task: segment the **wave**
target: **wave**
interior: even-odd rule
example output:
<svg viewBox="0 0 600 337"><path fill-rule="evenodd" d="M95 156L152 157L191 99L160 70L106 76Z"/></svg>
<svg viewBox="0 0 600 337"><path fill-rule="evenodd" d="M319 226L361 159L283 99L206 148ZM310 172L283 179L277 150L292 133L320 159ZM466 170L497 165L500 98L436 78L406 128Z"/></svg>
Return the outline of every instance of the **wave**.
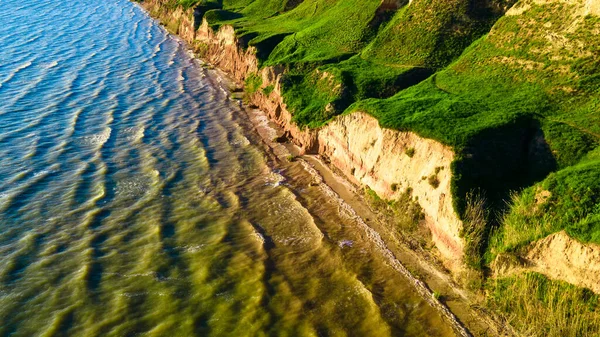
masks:
<svg viewBox="0 0 600 337"><path fill-rule="evenodd" d="M128 141L135 142L141 140L144 136L145 129L144 125L139 127L128 127L122 130L121 132L125 135L125 139Z"/></svg>
<svg viewBox="0 0 600 337"><path fill-rule="evenodd" d="M108 139L110 138L112 130L109 126L105 130L99 133L90 135L84 136L81 137L79 142L82 144L87 145L93 145L100 146L100 147L105 144Z"/></svg>
<svg viewBox="0 0 600 337"><path fill-rule="evenodd" d="M5 85L11 81L18 73L25 69L29 68L33 63L34 60L29 60L18 66L0 82L0 90Z"/></svg>
<svg viewBox="0 0 600 337"><path fill-rule="evenodd" d="M56 61L53 61L44 65L44 68L49 69L51 69L57 66L58 66L59 62L55 60Z"/></svg>
<svg viewBox="0 0 600 337"><path fill-rule="evenodd" d="M274 170L265 175L263 179L264 179L264 185L266 186L277 187L282 185L286 180L284 176L277 171L279 170Z"/></svg>
<svg viewBox="0 0 600 337"><path fill-rule="evenodd" d="M35 178L39 177L43 177L59 172L58 169L43 169L45 170L41 170L34 173L33 176Z"/></svg>

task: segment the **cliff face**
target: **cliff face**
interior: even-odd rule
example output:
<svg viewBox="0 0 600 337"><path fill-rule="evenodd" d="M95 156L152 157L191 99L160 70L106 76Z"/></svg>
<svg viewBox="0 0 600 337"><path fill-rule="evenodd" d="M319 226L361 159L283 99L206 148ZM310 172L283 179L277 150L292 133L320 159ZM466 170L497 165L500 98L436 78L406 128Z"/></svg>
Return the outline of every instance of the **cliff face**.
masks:
<svg viewBox="0 0 600 337"><path fill-rule="evenodd" d="M353 182L371 189L384 199L393 200L408 189L421 206L425 214L426 223L432 234L432 239L450 269L456 270L460 269L464 243L459 235L462 224L454 212L450 190L451 174L450 166L455 157L452 149L438 142L420 137L414 133L381 128L377 119L365 113L359 112L340 116L335 118L325 126L317 129L299 128L292 120L292 116L283 102L280 84L281 74L270 66L261 71L263 87L274 86L272 92L267 95L260 90L251 96L251 101L269 115L270 119L279 125L293 142L300 147L304 153L321 155ZM435 183L429 184L430 176Z"/></svg>
<svg viewBox="0 0 600 337"><path fill-rule="evenodd" d="M443 256L453 269L458 268L462 257L463 243L458 234L462 226L453 209L450 188L451 173L450 166L454 158L454 153L450 148L430 139L425 139L411 132L403 132L381 128L376 119L364 113L359 112L338 117L318 131L319 153L326 157L347 176L353 181L369 187L384 199L393 200L408 189L421 206L426 216L426 223L431 232L433 241Z"/></svg>
<svg viewBox="0 0 600 337"><path fill-rule="evenodd" d="M600 261L600 245L594 244L584 244L572 238L565 232L561 231L550 235L530 244L522 255L517 263L512 259L502 254L498 256L492 266L497 277L504 277L524 271L533 271L544 275L552 279L565 281L578 286L588 288L600 295Z"/></svg>
<svg viewBox="0 0 600 337"><path fill-rule="evenodd" d="M402 132L381 128L375 118L361 112L336 117L325 126L317 129L299 128L292 120L292 116L283 101L280 84L282 74L272 66L261 70L262 88L273 86L273 91L267 95L261 89L251 96L251 102L267 113L272 121L278 124L289 138L307 154L320 154L355 183L368 187L376 192L380 197L391 200L408 189L412 190L412 196L419 202L426 216L426 223L432 234L432 238L448 266L455 270L460 269L463 245L458 233L462 225L453 209L450 188L451 173L450 165L454 158L454 153L450 148L435 141L423 138L411 132ZM231 42L219 42L214 50L207 58L233 74L239 81L255 69L256 61L248 54L239 55L239 51L226 51ZM232 28L224 27L216 35L218 41L234 41ZM207 44L213 41L214 36L204 21L199 38ZM233 57L224 56L219 50L225 50L225 53L233 53ZM433 175L436 181L435 187L428 182Z"/></svg>
<svg viewBox="0 0 600 337"><path fill-rule="evenodd" d="M526 255L530 270L541 273L553 279L563 280L579 286L588 288L600 294L600 285L597 280L600 280L600 246L595 244L583 244L570 237L563 231L550 235L536 242L532 243Z"/></svg>
<svg viewBox="0 0 600 337"><path fill-rule="evenodd" d="M223 26L217 32L213 31L204 19L196 31L192 9L185 12L179 8L168 14L160 0L144 1L143 6L152 13L164 13L158 17L164 21L175 20L178 24L177 33L200 53L203 59L225 71L239 82L243 82L250 74L259 74L262 83L260 88L273 87L268 94L263 90L258 90L249 97L251 102L269 115L270 119L282 128L286 136L307 154L321 154L353 182L370 188L383 198L391 200L408 190L421 206L425 214L425 221L431 232L433 240L447 266L454 270L460 269L464 243L459 235L462 224L453 210L450 189L451 174L450 165L454 158L454 153L450 148L432 140L423 138L411 132L403 132L381 128L377 119L361 112L336 117L325 126L317 129L300 128L294 123L281 95L282 68L266 67L259 70L254 47L243 50L231 26Z"/></svg>

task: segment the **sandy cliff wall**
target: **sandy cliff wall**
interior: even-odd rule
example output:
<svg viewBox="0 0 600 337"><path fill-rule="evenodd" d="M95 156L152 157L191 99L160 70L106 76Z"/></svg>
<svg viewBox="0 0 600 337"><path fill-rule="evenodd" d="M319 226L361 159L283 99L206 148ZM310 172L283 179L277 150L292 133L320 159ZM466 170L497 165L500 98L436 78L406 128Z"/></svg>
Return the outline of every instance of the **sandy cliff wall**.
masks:
<svg viewBox="0 0 600 337"><path fill-rule="evenodd" d="M550 278L554 279L563 280L579 286L588 288L600 294L600 246L593 244L584 244L568 236L567 232L561 231L531 244L530 248L526 255L527 260L531 270L544 274Z"/></svg>
<svg viewBox="0 0 600 337"><path fill-rule="evenodd" d="M280 85L281 73L272 68L261 69L263 87L273 84L274 90L267 96L260 90L251 97L252 102L269 115L270 119L280 126L288 137L306 153L319 154L327 159L353 182L370 188L383 198L392 200L408 189L412 191L413 198L417 199L426 216L426 223L432 234L432 239L448 266L457 271L462 265L463 242L459 235L462 224L454 212L450 190L451 172L450 166L454 158L452 149L438 142L420 137L414 133L381 128L376 118L361 112L336 117L324 127L317 129L301 129L292 122L292 116L283 102ZM431 185L428 179L433 176L437 178L437 186ZM408 155L409 149L412 154Z"/></svg>
<svg viewBox="0 0 600 337"><path fill-rule="evenodd" d="M426 215L426 222L432 234L432 239L444 258L456 268L461 262L463 244L458 234L462 225L453 210L450 189L451 174L450 165L454 158L454 153L450 148L430 139L425 139L411 132L403 132L381 128L376 119L364 113L355 113L348 115L340 116L318 131L318 139L319 153L329 158L332 163L355 182L368 186L383 198L392 200L409 188L412 192L412 196L417 199ZM436 183L430 183L430 177L435 177Z"/></svg>
<svg viewBox="0 0 600 337"><path fill-rule="evenodd" d="M178 9L170 13L162 8L161 0L147 0L142 4L152 13L163 13L157 16L168 26L167 20L175 20L178 25L177 33L199 52L205 60L227 72L240 83L251 73L258 73L262 78L262 87L273 86L273 90L267 95L261 89L250 97L251 102L269 115L270 119L281 127L288 138L301 148L302 152L322 155L354 182L369 187L383 198L392 199L409 189L422 207L434 242L448 266L456 271L461 265L463 243L458 234L462 225L453 210L450 189L451 172L450 165L454 158L454 153L450 148L432 140L423 138L411 132L403 132L381 128L376 119L364 113L356 113L338 117L320 129L302 129L292 122L292 116L283 102L280 85L283 69L268 67L259 70L254 48L241 48L232 27L224 26L217 32L213 31L205 20L194 23L193 10L184 11ZM432 185L427 179L435 175L437 183ZM407 155L407 149L412 149L413 155ZM194 31L195 24L200 28Z"/></svg>
<svg viewBox="0 0 600 337"><path fill-rule="evenodd" d="M564 230L548 236L530 244L519 257L519 263L504 255L499 255L492 266L496 276L508 276L519 272L532 271L542 274L551 279L559 280L590 289L596 293L600 294L600 245L580 242L570 237Z"/></svg>

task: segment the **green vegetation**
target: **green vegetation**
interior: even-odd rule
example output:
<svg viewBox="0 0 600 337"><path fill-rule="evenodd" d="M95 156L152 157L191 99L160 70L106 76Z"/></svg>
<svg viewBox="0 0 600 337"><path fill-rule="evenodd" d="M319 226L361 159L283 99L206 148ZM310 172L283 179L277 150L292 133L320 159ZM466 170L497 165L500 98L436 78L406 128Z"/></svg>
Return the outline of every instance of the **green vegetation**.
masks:
<svg viewBox="0 0 600 337"><path fill-rule="evenodd" d="M433 175L429 176L427 180L428 180L429 185L430 185L434 188L440 187L439 186L440 182L437 176L438 175Z"/></svg>
<svg viewBox="0 0 600 337"><path fill-rule="evenodd" d="M417 200L412 197L412 191L410 188L401 193L395 200L382 200L371 188L365 188L366 195L370 205L379 210L388 213L393 218L396 223L395 225L398 230L411 231L415 230L420 222L424 219L424 214Z"/></svg>
<svg viewBox="0 0 600 337"><path fill-rule="evenodd" d="M465 212L465 216L462 230L460 234L465 242L464 255L463 259L466 266L476 271L481 270L482 266L482 254L485 247L486 227L489 217L486 208L486 202L483 196L477 193L472 192L467 195L467 206Z"/></svg>
<svg viewBox="0 0 600 337"><path fill-rule="evenodd" d="M262 79L259 75L255 73L250 73L246 78L244 85L244 89L247 94L251 95L255 93L259 90L262 85Z"/></svg>
<svg viewBox="0 0 600 337"><path fill-rule="evenodd" d="M270 95L273 91L275 87L271 84L272 85L269 85L263 88L262 91L266 96Z"/></svg>
<svg viewBox="0 0 600 337"><path fill-rule="evenodd" d="M600 148L591 153L579 164L572 166L551 174L542 182L526 189L521 194L514 194L510 210L504 217L502 226L495 234L490 242L491 259L495 254L506 251L514 251L531 242L563 229L571 236L583 242L600 243Z"/></svg>
<svg viewBox="0 0 600 337"><path fill-rule="evenodd" d="M282 90L289 110L294 111L293 118L294 122L300 125L312 127L317 127L337 114L337 110L336 106L343 104L341 98L344 92L344 88L340 82L340 74L324 72L317 70L307 75L300 73L289 73L284 78L282 84Z"/></svg>
<svg viewBox="0 0 600 337"><path fill-rule="evenodd" d="M232 24L243 43L257 48L257 55L262 65L286 65L289 75L283 83L283 95L294 113L296 123L313 127L319 126L341 113L353 103L368 98L386 98L425 79L454 60L476 39L487 32L506 6L515 0L490 0L474 6L467 0L438 1L434 0L415 0L410 7L407 2L372 0L362 1L346 0L169 0L169 5L178 3L185 8L193 7L198 18L204 17L214 29L224 24ZM323 73L332 74L334 83L319 83ZM326 96L322 94L332 88Z"/></svg>
<svg viewBox="0 0 600 337"><path fill-rule="evenodd" d="M502 314L506 321L523 333L528 336L568 337L589 336L596 336L600 334L600 319L599 296L588 290L575 287L559 281L551 281L541 275L534 273L528 273L523 275L491 281L488 287L489 296L488 301L489 306Z"/></svg>

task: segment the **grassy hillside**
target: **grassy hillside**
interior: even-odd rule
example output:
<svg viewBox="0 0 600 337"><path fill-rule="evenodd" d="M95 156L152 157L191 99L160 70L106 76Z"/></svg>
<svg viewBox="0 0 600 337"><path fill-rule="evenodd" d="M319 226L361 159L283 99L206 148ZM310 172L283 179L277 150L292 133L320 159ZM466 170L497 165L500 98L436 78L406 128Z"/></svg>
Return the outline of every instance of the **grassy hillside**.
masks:
<svg viewBox="0 0 600 337"><path fill-rule="evenodd" d="M286 101L295 113L295 119L298 124L314 127L321 125L342 112L352 103L368 98L386 98L425 79L454 60L475 40L487 32L495 21L514 0L491 0L474 3L468 0L414 0L409 6L408 1L354 0L254 0L195 1L181 0L185 6L199 6L204 17L215 27L224 24L232 24L240 38L258 49L258 56L263 65L286 65L290 71L284 86ZM325 97L321 91L330 91ZM326 81L320 81L320 77L327 77ZM321 88L318 92L314 91L315 86Z"/></svg>
<svg viewBox="0 0 600 337"><path fill-rule="evenodd" d="M464 206L464 199L460 200L469 190L482 188L493 203L507 198L507 192L533 183L544 178L549 172L576 164L590 151L598 146L600 131L600 79L598 74L600 41L598 34L600 19L585 14L583 3L575 4L552 2L542 5L521 1L516 8L529 8L518 15L506 15L496 23L491 32L471 45L457 61L426 80L385 100L368 100L357 102L350 110L366 110L378 118L385 127L414 130L421 134L454 146L463 157L455 165L455 194L459 197L456 208L460 213Z"/></svg>

